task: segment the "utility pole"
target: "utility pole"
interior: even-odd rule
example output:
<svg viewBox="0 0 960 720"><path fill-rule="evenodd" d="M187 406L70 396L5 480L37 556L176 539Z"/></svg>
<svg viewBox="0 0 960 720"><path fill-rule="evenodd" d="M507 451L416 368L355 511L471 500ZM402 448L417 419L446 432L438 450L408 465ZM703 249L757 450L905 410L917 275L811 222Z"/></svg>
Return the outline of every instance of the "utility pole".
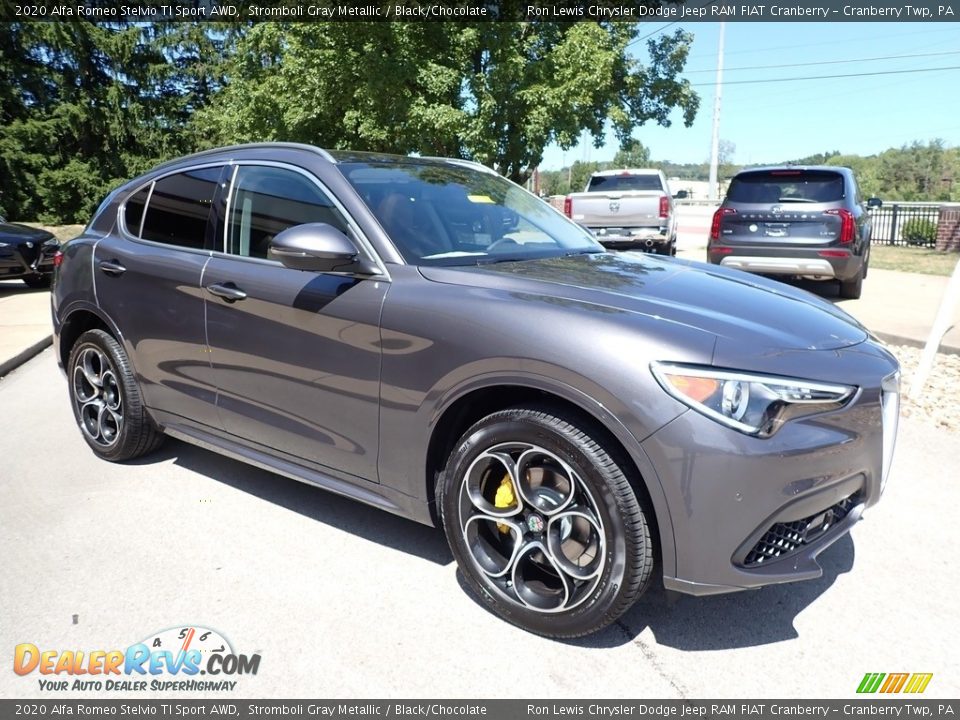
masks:
<svg viewBox="0 0 960 720"><path fill-rule="evenodd" d="M719 150L719 130L721 107L725 29L725 22L720 22L718 54L712 134L711 157L709 176L709 199L713 201L719 200L718 193L719 189L718 178Z"/></svg>

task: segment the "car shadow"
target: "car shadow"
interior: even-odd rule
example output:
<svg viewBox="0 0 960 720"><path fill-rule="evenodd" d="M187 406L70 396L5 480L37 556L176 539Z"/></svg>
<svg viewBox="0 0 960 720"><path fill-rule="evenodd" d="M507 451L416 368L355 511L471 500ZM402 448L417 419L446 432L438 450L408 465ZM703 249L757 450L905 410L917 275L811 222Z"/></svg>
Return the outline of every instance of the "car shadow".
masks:
<svg viewBox="0 0 960 720"><path fill-rule="evenodd" d="M787 278L771 278L800 289L805 290L835 304L839 304L848 301L849 299L840 297L839 290L839 283L831 280L821 281Z"/></svg>
<svg viewBox="0 0 960 720"><path fill-rule="evenodd" d="M715 596L695 597L666 591L658 582L617 622L600 633L577 641L578 645L599 648L617 646L630 642L640 642L638 637L643 630L650 628L658 644L689 651L716 650L758 646L793 639L799 636L794 623L796 616L828 590L839 576L851 570L854 562L855 550L851 536L847 533L817 558L823 569L823 576L814 580L763 587L759 589Z"/></svg>
<svg viewBox="0 0 960 720"><path fill-rule="evenodd" d="M11 296L18 295L23 295L39 293L48 293L50 288L30 288L18 279L16 280L0 280L0 299Z"/></svg>
<svg viewBox="0 0 960 720"><path fill-rule="evenodd" d="M658 645L686 651L702 651L732 649L765 645L800 637L793 623L797 615L829 589L839 575L851 571L854 559L854 542L848 533L818 557L824 574L815 580L764 587L756 590L704 597L697 597L666 591L657 577L640 600L617 621L598 633L562 642L575 646L593 649L611 648L630 644L647 645L639 636L645 629L650 628ZM475 594L458 570L457 578L461 588L478 606L493 614L486 603Z"/></svg>
<svg viewBox="0 0 960 720"><path fill-rule="evenodd" d="M416 556L440 565L450 564L453 560L442 531L392 514L305 483L296 481L172 438L167 438L160 449L146 457L128 462L127 465L147 465L170 460L176 465L312 519L369 541Z"/></svg>
<svg viewBox="0 0 960 720"><path fill-rule="evenodd" d="M837 578L852 568L855 554L853 541L848 533L818 557L824 573L819 579L718 596L696 597L665 591L656 576L646 594L617 621L597 634L564 642L580 647L602 649L643 642L638 636L649 627L658 644L692 652L758 646L796 638L795 617L831 587ZM246 464L169 437L161 448L148 456L126 464L133 466L169 462L347 533L443 566L454 562L443 532L306 484ZM458 569L457 580L465 595L487 612L492 612L486 603L473 592Z"/></svg>

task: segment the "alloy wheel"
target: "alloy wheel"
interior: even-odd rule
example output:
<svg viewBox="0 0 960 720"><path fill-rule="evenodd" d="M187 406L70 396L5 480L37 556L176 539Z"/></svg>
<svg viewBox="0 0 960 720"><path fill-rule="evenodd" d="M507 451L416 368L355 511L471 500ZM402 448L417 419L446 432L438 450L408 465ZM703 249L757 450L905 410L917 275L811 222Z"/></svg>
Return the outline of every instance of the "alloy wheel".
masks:
<svg viewBox="0 0 960 720"><path fill-rule="evenodd" d="M606 542L603 523L595 501L586 484L569 464L552 452L535 444L515 442L497 444L484 451L471 463L461 482L459 501L459 524L472 562L488 579L497 592L509 601L534 611L551 614L569 610L585 601L597 586L604 571Z"/></svg>
<svg viewBox="0 0 960 720"><path fill-rule="evenodd" d="M81 350L74 363L72 380L78 420L83 432L91 441L103 447L110 447L117 443L123 428L123 402L115 370L105 353L95 347L89 346Z"/></svg>

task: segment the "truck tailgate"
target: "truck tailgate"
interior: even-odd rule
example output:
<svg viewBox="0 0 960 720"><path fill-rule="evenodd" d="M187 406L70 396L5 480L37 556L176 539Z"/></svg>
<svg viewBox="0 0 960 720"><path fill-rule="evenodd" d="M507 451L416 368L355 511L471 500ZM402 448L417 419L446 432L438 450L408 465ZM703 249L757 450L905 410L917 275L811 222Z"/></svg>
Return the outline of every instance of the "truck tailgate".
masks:
<svg viewBox="0 0 960 720"><path fill-rule="evenodd" d="M571 195L571 216L573 220L590 228L613 227L658 227L667 220L660 217L660 199L664 193L656 191L638 191L634 192L597 192L579 193Z"/></svg>

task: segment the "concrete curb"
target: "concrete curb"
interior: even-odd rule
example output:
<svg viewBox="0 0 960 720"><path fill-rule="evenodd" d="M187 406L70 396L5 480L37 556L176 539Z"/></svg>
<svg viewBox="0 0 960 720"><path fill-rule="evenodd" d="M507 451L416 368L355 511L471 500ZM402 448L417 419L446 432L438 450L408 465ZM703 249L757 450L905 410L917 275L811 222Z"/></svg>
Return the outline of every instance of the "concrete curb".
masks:
<svg viewBox="0 0 960 720"><path fill-rule="evenodd" d="M48 335L39 341L33 344L10 359L0 362L0 378L21 366L47 348L52 345L52 335Z"/></svg>
<svg viewBox="0 0 960 720"><path fill-rule="evenodd" d="M922 349L925 347L926 341L889 333L875 331L871 331L875 335L888 344L895 345L902 345ZM948 354L960 355L960 347L946 344L941 344L936 352Z"/></svg>

